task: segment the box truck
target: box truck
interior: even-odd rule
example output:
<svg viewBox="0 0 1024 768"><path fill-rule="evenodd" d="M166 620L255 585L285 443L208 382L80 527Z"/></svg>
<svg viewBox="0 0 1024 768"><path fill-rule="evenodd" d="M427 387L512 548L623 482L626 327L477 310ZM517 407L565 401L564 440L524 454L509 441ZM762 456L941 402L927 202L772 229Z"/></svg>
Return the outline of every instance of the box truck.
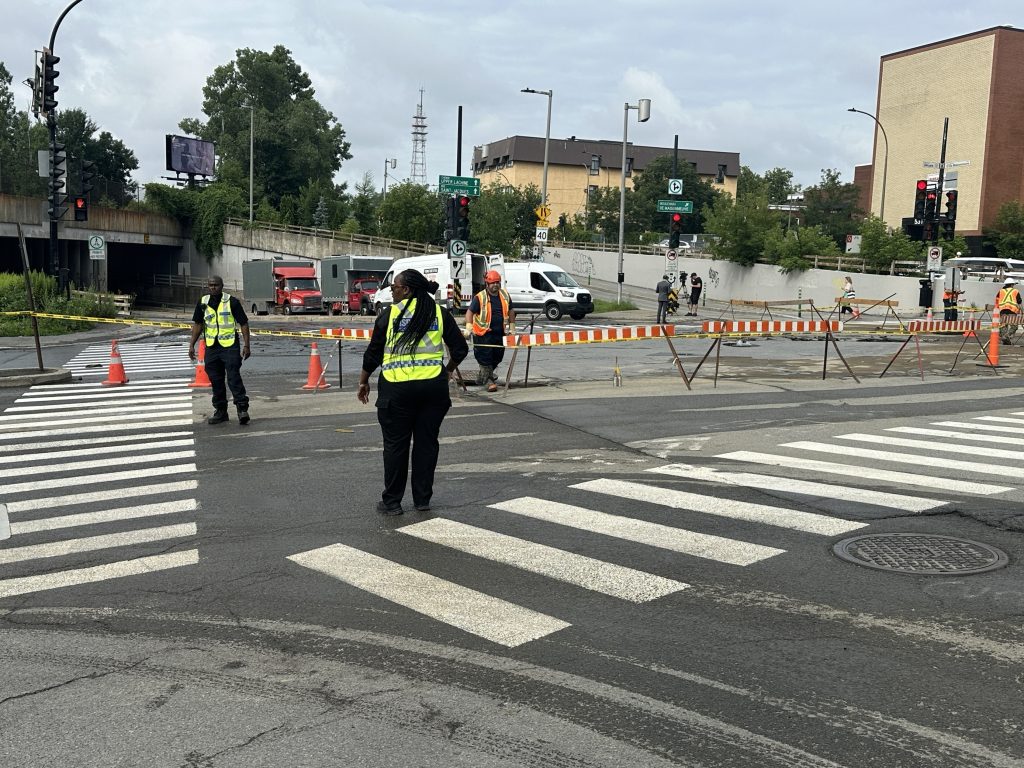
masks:
<svg viewBox="0 0 1024 768"><path fill-rule="evenodd" d="M244 304L254 315L265 314L279 310L285 314L309 313L320 314L324 311L323 300L316 274L315 265L309 261L267 259L247 261L242 263Z"/></svg>
<svg viewBox="0 0 1024 768"><path fill-rule="evenodd" d="M321 284L324 308L329 315L356 313L368 315L373 314L373 297L393 262L392 258L384 256L337 255L321 260Z"/></svg>

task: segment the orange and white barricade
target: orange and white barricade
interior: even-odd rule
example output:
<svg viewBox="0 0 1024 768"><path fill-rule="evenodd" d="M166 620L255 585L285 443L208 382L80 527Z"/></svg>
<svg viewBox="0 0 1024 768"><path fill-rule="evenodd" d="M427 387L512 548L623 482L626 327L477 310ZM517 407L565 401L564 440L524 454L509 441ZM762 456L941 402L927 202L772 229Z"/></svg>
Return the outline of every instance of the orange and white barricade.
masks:
<svg viewBox="0 0 1024 768"><path fill-rule="evenodd" d="M920 377L924 381L923 363L918 336L922 334L961 334L962 342L950 371L952 371L968 338L977 338L977 333L981 328L981 320L948 320L920 319L909 321L906 326L907 337L880 374L879 378L883 377L910 342L914 340L917 351L918 364ZM998 324L995 324L995 332L998 337ZM998 347L998 338L995 345Z"/></svg>

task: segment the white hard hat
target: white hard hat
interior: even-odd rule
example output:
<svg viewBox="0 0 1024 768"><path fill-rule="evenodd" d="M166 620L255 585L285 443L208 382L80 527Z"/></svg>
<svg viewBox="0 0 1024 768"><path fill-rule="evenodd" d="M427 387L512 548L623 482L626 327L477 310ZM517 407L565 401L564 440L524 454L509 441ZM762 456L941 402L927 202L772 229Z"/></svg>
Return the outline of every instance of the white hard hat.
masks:
<svg viewBox="0 0 1024 768"><path fill-rule="evenodd" d="M1018 282L1015 279L1011 278L1006 278L1004 281L1004 286L1014 285Z"/></svg>

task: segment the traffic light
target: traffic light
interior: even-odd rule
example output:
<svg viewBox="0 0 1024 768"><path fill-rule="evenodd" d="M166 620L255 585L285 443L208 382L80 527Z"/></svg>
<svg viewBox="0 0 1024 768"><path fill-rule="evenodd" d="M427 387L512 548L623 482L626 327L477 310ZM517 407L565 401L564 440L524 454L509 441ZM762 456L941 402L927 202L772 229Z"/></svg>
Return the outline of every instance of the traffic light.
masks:
<svg viewBox="0 0 1024 768"><path fill-rule="evenodd" d="M669 248L674 250L679 248L682 225L682 215L678 212L670 214Z"/></svg>
<svg viewBox="0 0 1024 768"><path fill-rule="evenodd" d="M925 214L924 218L927 220L933 220L937 217L938 203L938 194L936 190L932 189L926 191L925 202Z"/></svg>
<svg viewBox="0 0 1024 768"><path fill-rule="evenodd" d="M469 207L470 200L468 196L456 196L454 199L454 239L468 242L470 235L470 230Z"/></svg>
<svg viewBox="0 0 1024 768"><path fill-rule="evenodd" d="M940 236L943 240L949 241L953 240L955 233L955 220L945 219L939 220Z"/></svg>
<svg viewBox="0 0 1024 768"><path fill-rule="evenodd" d="M922 232L923 228L921 224L916 224L914 218L910 217L906 217L902 219L902 230L911 241L922 241L923 237Z"/></svg>
<svg viewBox="0 0 1024 768"><path fill-rule="evenodd" d="M48 113L54 111L57 105L56 93L59 89L55 82L60 73L54 68L61 59L44 49L42 53L43 73L43 83L41 104L43 112Z"/></svg>
<svg viewBox="0 0 1024 768"><path fill-rule="evenodd" d="M53 141L50 145L50 175L48 184L49 196L49 206L48 213L51 220L59 220L67 211L65 204L67 200L66 187L66 161L65 144Z"/></svg>
<svg viewBox="0 0 1024 768"><path fill-rule="evenodd" d="M88 198L89 194L93 188L93 180L95 176L95 162L82 159L80 173L80 190L82 195Z"/></svg>
<svg viewBox="0 0 1024 768"><path fill-rule="evenodd" d="M88 203L87 198L83 195L73 197L74 221L88 221Z"/></svg>
<svg viewBox="0 0 1024 768"><path fill-rule="evenodd" d="M946 206L945 215L948 220L952 222L956 221L957 198L958 194L956 190L950 190L946 192Z"/></svg>
<svg viewBox="0 0 1024 768"><path fill-rule="evenodd" d="M922 240L925 242L936 242L938 238L937 235L937 222L932 219L926 219L923 224L922 231Z"/></svg>
<svg viewBox="0 0 1024 768"><path fill-rule="evenodd" d="M926 180L917 180L916 185L914 208L914 214L913 218L920 220L925 218L925 209L927 190L928 185Z"/></svg>

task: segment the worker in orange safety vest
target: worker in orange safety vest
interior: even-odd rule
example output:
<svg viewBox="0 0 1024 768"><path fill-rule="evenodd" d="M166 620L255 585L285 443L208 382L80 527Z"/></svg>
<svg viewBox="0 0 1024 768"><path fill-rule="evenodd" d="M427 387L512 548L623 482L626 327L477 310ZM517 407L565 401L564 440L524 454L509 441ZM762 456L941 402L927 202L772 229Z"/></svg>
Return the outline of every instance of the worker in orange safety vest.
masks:
<svg viewBox="0 0 1024 768"><path fill-rule="evenodd" d="M995 308L999 312L1000 335L1000 344L1009 345L1018 328L1021 311L1022 298L1020 292L1016 287L1016 280L1007 277L1002 287L996 295Z"/></svg>
<svg viewBox="0 0 1024 768"><path fill-rule="evenodd" d="M488 392L497 392L497 378L493 371L503 359L504 351L504 334L514 332L514 322L516 314L509 295L501 286L502 275L495 270L490 270L484 275L485 289L475 294L465 315L467 338L473 337L473 352L479 366L478 383L486 386Z"/></svg>

